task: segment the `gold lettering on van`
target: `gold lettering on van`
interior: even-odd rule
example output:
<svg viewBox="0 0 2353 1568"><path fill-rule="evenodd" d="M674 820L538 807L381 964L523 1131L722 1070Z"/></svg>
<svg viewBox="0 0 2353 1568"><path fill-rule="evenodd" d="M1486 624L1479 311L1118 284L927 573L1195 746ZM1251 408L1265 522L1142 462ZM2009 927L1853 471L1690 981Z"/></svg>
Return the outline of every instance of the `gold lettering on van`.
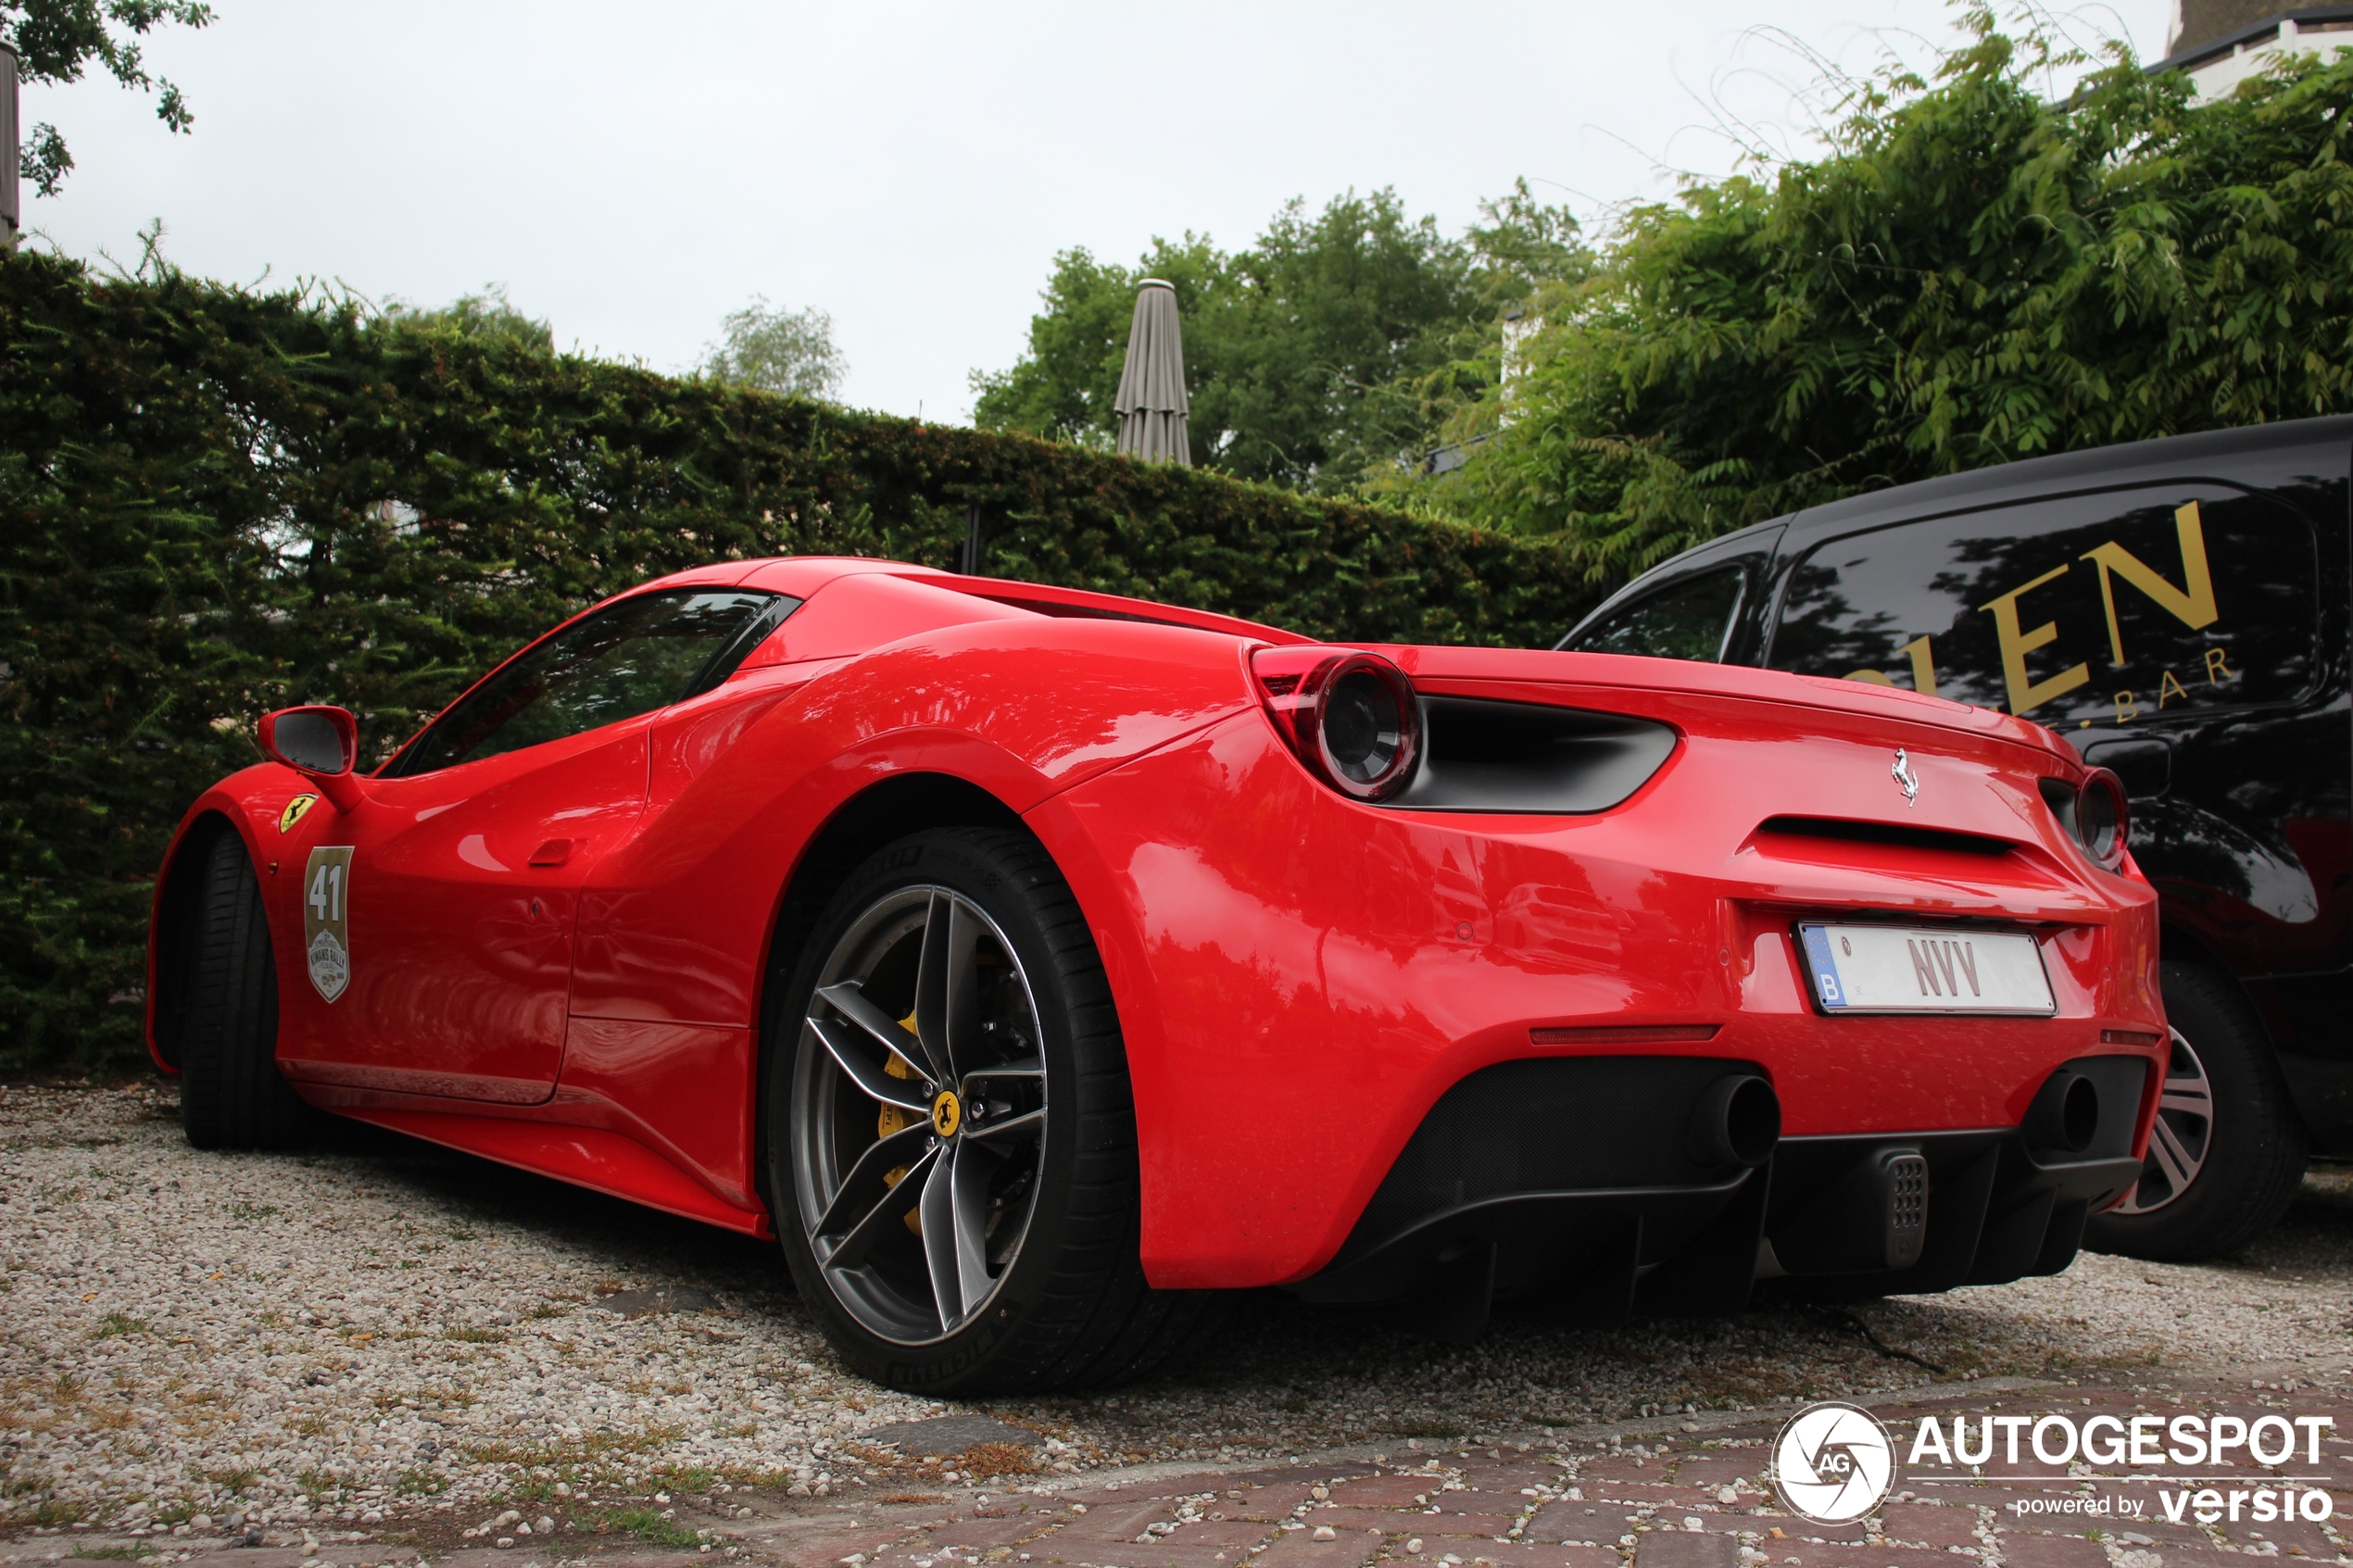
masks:
<svg viewBox="0 0 2353 1568"><path fill-rule="evenodd" d="M2226 650L2219 646L2208 646L2203 656L2206 671L2210 685L2219 685L2225 680L2236 678L2236 672L2230 670L2226 663Z"/></svg>
<svg viewBox="0 0 2353 1568"><path fill-rule="evenodd" d="M2174 514L2178 539L2183 558L2185 586L2177 590L2170 581L2111 539L2080 557L2095 563L2115 667L2125 664L2110 573L2120 577L2192 630L2199 630L2218 620L2219 611L2202 530L2199 504L2194 500L2180 507Z"/></svg>
<svg viewBox="0 0 2353 1568"><path fill-rule="evenodd" d="M1923 633L1895 650L1909 659L1914 691L1932 696L1939 695L1935 671L1931 655L1931 637ZM1883 671L1876 669L1863 668L1849 672L1844 679L1895 688L1895 682Z"/></svg>
<svg viewBox="0 0 2353 1568"><path fill-rule="evenodd" d="M2021 715L2089 682L2088 664L2079 662L2039 683L2031 680L2026 670L2026 655L2057 640L2056 621L2046 621L2030 631L2021 629L2018 601L2023 595L2065 574L2070 568L2065 563L1978 608L1994 618L2011 714Z"/></svg>
<svg viewBox="0 0 2353 1568"><path fill-rule="evenodd" d="M1923 634L1904 645L1898 651L1907 656L1910 661L1915 691L1931 696L1938 696L1936 676L1931 656L1931 636Z"/></svg>
<svg viewBox="0 0 2353 1568"><path fill-rule="evenodd" d="M2186 700L2189 695L2185 688L2170 669L2163 671L2160 683L2158 703L2160 709L2164 708L2171 696L2178 696Z"/></svg>

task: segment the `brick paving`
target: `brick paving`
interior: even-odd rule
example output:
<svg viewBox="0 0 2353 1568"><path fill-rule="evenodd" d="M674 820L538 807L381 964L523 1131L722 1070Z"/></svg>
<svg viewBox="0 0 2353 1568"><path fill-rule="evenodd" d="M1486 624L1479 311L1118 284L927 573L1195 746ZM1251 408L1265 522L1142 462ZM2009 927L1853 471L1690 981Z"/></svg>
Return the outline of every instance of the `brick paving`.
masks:
<svg viewBox="0 0 2353 1568"><path fill-rule="evenodd" d="M954 1408L881 1390L843 1370L783 1282L775 1249L396 1140L283 1159L189 1151L155 1092L0 1091L0 1565L132 1558L167 1568L1926 1568L1964 1556L1991 1568L2243 1568L2250 1557L2346 1561L2353 1279L2353 1166L2317 1171L2284 1223L2245 1258L2193 1267L2086 1256L2060 1277L1830 1311L1771 1302L1732 1320L1646 1322L1604 1334L1510 1319L1475 1347L1436 1348L1374 1320L1251 1297L1211 1356L1141 1388L963 1408L1043 1433L1047 1447L907 1463L860 1436ZM1907 1466L1876 1515L1837 1528L1784 1512L1765 1481L1768 1445L1794 1402L1828 1395L1869 1402L1904 1447L1919 1418L2226 1411L2243 1420L2330 1412L2339 1426L2295 1485L2322 1487L2331 1519L2231 1517L2220 1481L2202 1518L2172 1480L2071 1474L2002 1451L1976 1469ZM701 1294L715 1306L628 1318L598 1299L628 1286ZM2089 1499L2138 1504L2138 1516L2036 1512Z"/></svg>
<svg viewBox="0 0 2353 1568"><path fill-rule="evenodd" d="M694 1549L561 1524L553 1538L503 1550L449 1537L455 1527L245 1548L180 1537L157 1541L71 1527L31 1531L0 1547L0 1564L132 1557L207 1568L376 1568L424 1561L442 1568L1950 1568L1957 1556L1992 1568L2240 1568L2251 1556L2353 1564L2353 1399L2344 1367L2252 1390L2246 1380L2015 1386L1972 1398L1947 1386L1871 1405L1905 1458L1920 1417L2069 1414L2322 1416L2334 1421L2313 1462L2302 1447L2285 1465L2234 1464L2177 1479L2173 1471L1996 1458L1979 1467L1906 1464L1877 1511L1844 1527L1812 1524L1782 1507L1767 1470L1783 1412L1601 1426L1481 1447L1370 1447L1243 1471L1154 1465L1081 1484L1015 1474L988 1486L895 1502L799 1499L744 1489L680 1499L667 1528ZM2289 1486L2328 1497L2328 1520L2199 1519L2187 1491L2274 1493ZM867 1488L881 1497L893 1477L882 1467Z"/></svg>

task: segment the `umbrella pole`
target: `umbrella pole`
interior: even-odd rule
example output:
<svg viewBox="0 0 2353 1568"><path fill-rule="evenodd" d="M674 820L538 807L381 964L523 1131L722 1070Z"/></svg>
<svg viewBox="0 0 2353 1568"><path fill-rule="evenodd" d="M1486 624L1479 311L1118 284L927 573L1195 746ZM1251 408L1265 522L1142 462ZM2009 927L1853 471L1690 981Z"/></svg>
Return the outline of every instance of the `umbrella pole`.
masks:
<svg viewBox="0 0 2353 1568"><path fill-rule="evenodd" d="M964 509L967 533L962 554L961 571L963 575L974 576L981 575L982 513L978 505L973 505Z"/></svg>

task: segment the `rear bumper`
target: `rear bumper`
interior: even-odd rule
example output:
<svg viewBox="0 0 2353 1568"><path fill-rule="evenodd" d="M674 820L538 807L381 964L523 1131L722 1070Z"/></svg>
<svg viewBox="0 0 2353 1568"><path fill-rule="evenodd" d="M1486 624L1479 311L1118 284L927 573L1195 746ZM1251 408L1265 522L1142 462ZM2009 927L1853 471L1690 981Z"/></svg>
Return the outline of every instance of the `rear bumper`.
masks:
<svg viewBox="0 0 2353 1568"><path fill-rule="evenodd" d="M1025 817L1071 883L1101 953L1126 1047L1137 1116L1143 1268L1159 1288L1242 1288L1380 1274L1358 1226L1418 1128L1454 1087L1502 1063L1621 1056L1705 1058L1762 1074L1779 1097L1787 1135L1829 1137L2015 1127L2058 1063L2124 1046L2154 1058L2163 1040L2153 893L2034 841L2001 857L1762 834L1757 823L1781 811L1826 818L1910 815L1888 776L1894 743L1910 743L1916 768L1940 741L1932 732L1793 742L1784 724L1757 745L1704 734L1721 715L1663 708L1655 715L1688 726L1677 756L1621 809L1577 818L1366 809L1312 781L1258 712L1230 719L1040 803ZM1791 935L1797 921L1857 918L2032 932L2057 999L2056 1017L1822 1016ZM1640 1178L1610 1172L1574 1183L1578 1214L1641 1210L1651 1231L1680 1233L1730 1190L1691 1197L1633 1188L1726 1187L1730 1173ZM1949 757L1931 784L1970 834L2044 811L2032 784ZM1506 1233L1522 1223L1499 1210L1478 1224ZM1613 1044L1630 1027L1651 1043Z"/></svg>
<svg viewBox="0 0 2353 1568"><path fill-rule="evenodd" d="M1519 1060L1492 1065L1458 1083L1431 1109L1386 1175L1331 1264L1294 1288L1315 1301L1374 1301L1415 1295L1468 1269L1482 1275L1495 1298L1579 1298L1582 1316L1623 1316L1637 1275L1689 1250L1719 1216L1762 1188L1755 1170L1696 1159L1689 1147L1691 1123L1709 1086L1724 1077L1754 1074L1754 1064L1711 1058L1625 1056Z"/></svg>
<svg viewBox="0 0 2353 1568"><path fill-rule="evenodd" d="M1895 1139L1881 1136L1789 1139L1777 1150L1763 1236L1771 1252L1759 1261L1829 1295L1845 1287L1869 1295L1935 1292L1965 1285L1990 1285L2063 1271L2076 1255L2087 1218L2120 1198L2138 1179L2142 1163L2130 1153L2128 1127L2123 1153L2098 1148L2072 1157L2035 1149L2019 1129L1926 1133ZM1929 1196L1922 1248L1917 1263L1896 1270L1869 1266L1869 1236L1856 1209L1839 1201L1842 1180L1890 1148L1916 1148L1927 1161ZM2108 1058L2133 1068L2135 1079L2146 1070L2140 1059Z"/></svg>
<svg viewBox="0 0 2353 1568"><path fill-rule="evenodd" d="M1637 1312L1689 1314L1740 1311L1760 1277L1793 1276L1816 1294L1922 1292L2059 1272L2074 1258L2088 1215L2120 1197L2139 1174L2132 1150L2150 1077L2145 1057L2111 1055L2065 1062L2053 1078L2093 1083L2099 1114L2071 1150L2052 1145L2060 1131L2036 1115L2017 1128L1782 1138L1757 1168L1705 1164L1692 1156L1689 1130L1708 1085L1746 1065L1710 1058L1629 1057L1516 1061L1491 1067L1455 1085L1425 1118L1330 1265L1292 1288L1318 1302L1411 1300L1446 1334L1477 1333L1491 1302L1524 1301L1568 1321L1609 1324Z"/></svg>

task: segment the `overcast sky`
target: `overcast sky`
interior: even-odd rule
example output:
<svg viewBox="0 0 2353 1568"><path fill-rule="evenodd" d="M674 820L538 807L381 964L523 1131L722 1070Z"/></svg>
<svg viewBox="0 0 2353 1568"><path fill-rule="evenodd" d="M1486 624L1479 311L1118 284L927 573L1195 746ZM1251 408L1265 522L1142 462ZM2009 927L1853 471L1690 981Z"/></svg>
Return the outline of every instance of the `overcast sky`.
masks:
<svg viewBox="0 0 2353 1568"><path fill-rule="evenodd" d="M57 199L26 200L25 221L70 255L135 257L137 228L159 216L179 265L223 280L333 278L371 297L437 304L496 281L568 345L682 370L749 296L829 310L849 363L849 402L936 420L969 418L968 371L1014 360L1055 252L1076 245L1131 262L1154 235L1202 231L1228 247L1245 244L1286 198L1394 186L1407 206L1457 231L1518 175L1590 219L1622 202L1671 194L1674 170L1721 173L1740 149L1711 127L1729 114L1763 145L1804 146L1806 62L1761 22L1856 71L1890 48L1917 58L1952 35L1944 0L1680 0L1680 5L1498 4L1012 5L500 3L478 0L217 0L213 27L156 38L148 60L184 90L196 116L192 135L167 135L147 99L104 82L24 92L24 120L57 122L80 164ZM2083 37L2122 33L2149 59L2161 55L2169 0L2107 0L2071 14Z"/></svg>

